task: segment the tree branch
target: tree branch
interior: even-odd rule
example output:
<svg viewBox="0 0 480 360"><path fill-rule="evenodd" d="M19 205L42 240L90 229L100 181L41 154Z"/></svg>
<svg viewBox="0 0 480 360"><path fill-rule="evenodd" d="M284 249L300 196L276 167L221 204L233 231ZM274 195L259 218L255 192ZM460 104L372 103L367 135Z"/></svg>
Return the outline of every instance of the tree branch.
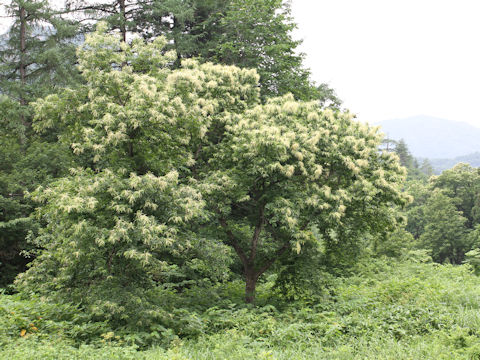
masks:
<svg viewBox="0 0 480 360"><path fill-rule="evenodd" d="M287 249L289 245L288 241L282 245L282 247L277 250L272 258L271 258L265 263L263 267L261 267L258 271L255 276L257 280L265 271L267 271L273 264Z"/></svg>
<svg viewBox="0 0 480 360"><path fill-rule="evenodd" d="M256 254L258 243L258 242L265 220L264 216L265 204L261 204L259 217L258 222L255 228L253 236L251 242L251 248L250 252L249 261L252 265L253 264Z"/></svg>
<svg viewBox="0 0 480 360"><path fill-rule="evenodd" d="M289 245L290 244L288 240L284 241L282 246L278 249L270 259L266 261L264 265L257 271L255 275L257 279L266 271L270 268L273 264L287 249ZM266 218L265 222L272 236L277 242L281 243L280 238L282 238L282 236L278 236L274 228Z"/></svg>
<svg viewBox="0 0 480 360"><path fill-rule="evenodd" d="M309 225L310 224L310 220L307 220L305 224L300 227L301 232L302 231L306 229Z"/></svg>
<svg viewBox="0 0 480 360"><path fill-rule="evenodd" d="M225 220L226 219L220 218L219 217L219 222L223 229L224 229L229 241L229 245L232 246L241 260L245 268L246 268L248 264L248 260L243 250L239 245L234 235L230 229L229 229L228 225Z"/></svg>
<svg viewBox="0 0 480 360"><path fill-rule="evenodd" d="M197 161L201 153L203 146L201 142L194 154L194 159L195 163L193 165L191 169L193 177L194 178L196 179L197 177Z"/></svg>
<svg viewBox="0 0 480 360"><path fill-rule="evenodd" d="M88 11L89 10L103 12L114 14L118 12L112 7L107 6L103 7L100 5L92 5L90 6L84 6L72 8L66 10L61 12L57 12L56 14L60 14L76 12Z"/></svg>

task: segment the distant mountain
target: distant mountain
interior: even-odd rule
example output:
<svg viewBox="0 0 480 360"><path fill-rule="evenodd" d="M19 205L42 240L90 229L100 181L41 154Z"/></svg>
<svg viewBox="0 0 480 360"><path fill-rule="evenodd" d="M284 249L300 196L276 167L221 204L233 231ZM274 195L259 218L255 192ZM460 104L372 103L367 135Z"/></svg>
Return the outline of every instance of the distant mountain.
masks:
<svg viewBox="0 0 480 360"><path fill-rule="evenodd" d="M425 116L416 116L407 118L387 120L376 124L381 126L383 132L390 138L396 140L404 139L409 149L413 156L421 158L438 159L452 159L474 153L480 152L480 128L475 127L466 123Z"/></svg>
<svg viewBox="0 0 480 360"><path fill-rule="evenodd" d="M434 170L435 174L439 174L443 171L451 168L459 163L467 163L474 167L480 167L480 152L476 152L474 153L458 157L451 159L428 159ZM420 163L424 159L419 159Z"/></svg>

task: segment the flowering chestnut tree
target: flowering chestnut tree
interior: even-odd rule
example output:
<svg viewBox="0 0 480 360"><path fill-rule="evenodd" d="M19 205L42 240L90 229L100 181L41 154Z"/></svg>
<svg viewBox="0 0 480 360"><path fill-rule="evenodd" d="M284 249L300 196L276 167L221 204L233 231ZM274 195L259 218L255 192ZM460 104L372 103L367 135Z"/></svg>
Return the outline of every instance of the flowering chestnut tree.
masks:
<svg viewBox="0 0 480 360"><path fill-rule="evenodd" d="M172 259L188 256L204 263L211 275L228 266L228 248L233 249L243 266L246 302L254 302L256 282L279 257L301 251L306 241L320 241L312 234L314 228L325 234L348 227L351 233L373 233L394 228L398 218L393 206L406 204L407 199L399 190L406 173L394 155L377 151L381 138L374 129L354 121L350 114L323 110L314 102L298 102L290 95L259 102L258 74L254 70L185 60L180 69L171 70L174 54L162 51L165 41L162 37L149 44L137 39L129 45L112 36L105 35L103 26L79 48L80 68L85 81L84 85L37 101L35 128L39 131L62 129L62 141L71 142L72 149L83 161L84 168L44 189L38 189L33 196L44 204L36 213L46 224L36 241L43 249L31 268L16 281L19 286L70 295L97 311L124 319L129 316L140 318L138 303L149 303L148 290L164 280L171 266L179 266ZM144 321L155 321L154 310L145 312Z"/></svg>
<svg viewBox="0 0 480 360"><path fill-rule="evenodd" d="M333 231L340 233L348 227L349 236L358 236L365 233L374 234L394 228L399 218L394 206L407 204L408 198L399 191L405 176L405 170L399 165L397 157L389 153L377 151L382 137L373 129L364 124L353 121L350 114L321 110L315 102L296 102L291 95L269 100L266 104L254 106L240 114L233 114L225 118L225 129L221 141L217 144L201 174L199 188L211 216L223 237L224 242L234 248L243 265L246 284L246 302L253 302L257 280L283 254L293 251L302 252L302 245L308 241L319 241L313 234L312 229L317 229L317 233L329 234Z"/></svg>
<svg viewBox="0 0 480 360"><path fill-rule="evenodd" d="M183 280L187 277L212 278L227 273L232 251L218 239L204 239L191 230L195 222L205 217L204 200L190 174L195 173L195 153L209 130L224 114L242 112L259 99L258 76L254 70L243 70L236 67L201 64L193 60L185 61L182 69L171 70L170 65L175 57L173 53L162 51L167 40L160 38L148 44L138 39L128 46L115 36L106 35L103 23L97 32L88 37L78 52L80 70L84 80L83 85L37 101L35 105L36 116L34 126L37 131L56 131L61 133L60 141L68 142L82 167L72 170L71 175L35 192L31 196L41 204L36 214L44 226L34 241L41 250L28 271L18 278L17 287L53 296L58 296L81 303L93 313L100 314L120 323L135 321L145 324L157 322L161 314L152 291L159 283L171 282L172 276Z"/></svg>

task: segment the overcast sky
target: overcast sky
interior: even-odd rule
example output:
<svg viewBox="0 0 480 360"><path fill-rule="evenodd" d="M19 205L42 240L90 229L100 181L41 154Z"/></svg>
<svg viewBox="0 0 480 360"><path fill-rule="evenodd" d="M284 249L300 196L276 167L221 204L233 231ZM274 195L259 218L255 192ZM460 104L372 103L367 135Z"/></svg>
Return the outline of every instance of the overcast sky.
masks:
<svg viewBox="0 0 480 360"><path fill-rule="evenodd" d="M382 120L424 114L459 121L464 121L480 127L480 0L292 0L292 11L299 28L294 37L305 39L301 49L306 55L306 64L312 71L314 79L318 82L326 82L335 89L345 105L362 120L373 122Z"/></svg>
<svg viewBox="0 0 480 360"><path fill-rule="evenodd" d="M306 54L306 64L312 71L314 80L320 83L325 82L335 89L347 108L356 113L359 119L371 122L423 114L459 121L464 121L480 127L480 0L291 0L293 14L299 28L294 35L304 40L300 50ZM6 19L0 19L0 29L6 25ZM0 0L1 4L9 0Z"/></svg>

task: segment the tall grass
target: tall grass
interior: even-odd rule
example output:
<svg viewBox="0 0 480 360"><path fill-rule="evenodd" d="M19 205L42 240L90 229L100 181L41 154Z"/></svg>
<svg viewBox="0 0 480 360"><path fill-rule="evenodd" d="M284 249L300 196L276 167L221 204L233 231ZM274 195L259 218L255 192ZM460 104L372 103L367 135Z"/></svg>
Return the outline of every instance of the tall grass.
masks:
<svg viewBox="0 0 480 360"><path fill-rule="evenodd" d="M194 336L173 337L167 347L155 347L139 350L122 340L117 340L114 333L100 333L105 330L91 322L83 323L67 316L63 322L57 321L26 336L20 336L21 327L27 325L11 318L7 311L16 306L24 320L29 321L32 303L41 303L40 299L28 301L5 295L0 297L0 322L0 359L378 359L480 359L480 281L467 266L456 266L386 260L376 260L360 266L355 276L337 280L331 289L329 296L312 303L296 303L279 306L266 305L273 296L270 284L265 284L259 297L265 303L255 309L237 304L211 307L195 315L196 323L200 324ZM98 340L79 347L69 326L78 327L76 332L89 331ZM234 284L227 291L234 292ZM49 311L43 303L44 313ZM191 318L184 316L186 322Z"/></svg>

